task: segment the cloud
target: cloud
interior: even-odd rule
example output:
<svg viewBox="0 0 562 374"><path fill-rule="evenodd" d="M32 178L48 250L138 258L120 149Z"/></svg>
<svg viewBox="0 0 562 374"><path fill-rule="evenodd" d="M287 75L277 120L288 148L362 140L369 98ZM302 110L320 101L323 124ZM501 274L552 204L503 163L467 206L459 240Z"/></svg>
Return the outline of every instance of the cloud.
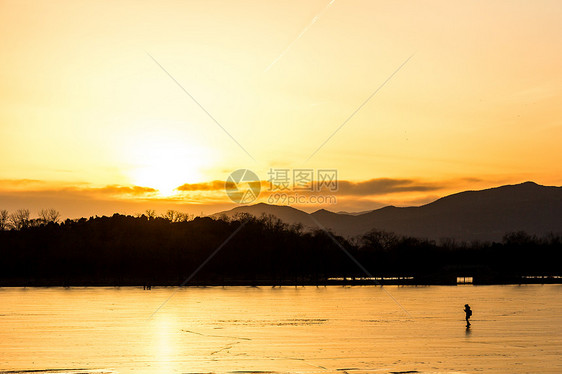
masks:
<svg viewBox="0 0 562 374"><path fill-rule="evenodd" d="M199 191L216 191L225 189L225 181L216 180L211 182L188 184L190 183L183 184L175 189L182 192Z"/></svg>
<svg viewBox="0 0 562 374"><path fill-rule="evenodd" d="M360 181L338 180L338 186L337 191L331 191L325 187L320 191L293 190L289 181L289 189L284 190L272 189L269 181L261 180L261 196L267 196L276 193L286 193L288 194L297 193L301 195L309 195L332 194L340 196L377 196L404 193L418 192L422 193L438 191L453 188L463 187L469 184L486 182L480 178L465 177L461 178L437 181L429 181L421 179L409 178L376 178L364 181ZM176 188L177 191L184 192L186 196L193 192L223 192L225 187L232 188L236 187L232 183L218 180L208 182L188 184L184 184Z"/></svg>
<svg viewBox="0 0 562 374"><path fill-rule="evenodd" d="M368 196L382 195L394 193L409 192L424 192L440 190L449 187L451 183L445 182L425 182L420 180L410 179L377 178L359 182L345 181L338 181L338 189L337 193L343 195Z"/></svg>
<svg viewBox="0 0 562 374"><path fill-rule="evenodd" d="M72 183L64 182L47 181L30 179L2 179L0 182L0 192L15 192L24 194L35 193L49 194L66 193L71 193L86 195L114 195L119 196L123 195L136 196L149 195L158 192L154 188L131 185L130 186L114 185L108 185L101 187L95 187L83 182L76 182Z"/></svg>
<svg viewBox="0 0 562 374"><path fill-rule="evenodd" d="M9 185L20 186L38 184L44 184L45 182L40 180L30 179L0 179L0 185Z"/></svg>
<svg viewBox="0 0 562 374"><path fill-rule="evenodd" d="M95 188L81 189L82 191L89 192L87 191L95 192L103 194L120 195L130 195L137 196L151 194L158 192L156 189L148 187L136 186L125 186L113 185L109 185L101 188Z"/></svg>
<svg viewBox="0 0 562 374"><path fill-rule="evenodd" d="M235 183L227 181L214 180L209 182L188 184L184 184L176 188L177 191L184 192L195 192L218 191L225 191L226 188L232 189L236 187ZM270 182L261 180L260 183L263 192L270 186Z"/></svg>
<svg viewBox="0 0 562 374"><path fill-rule="evenodd" d="M364 181L338 180L338 186L337 191L331 191L325 187L320 191L293 190L291 183L288 190L272 190L270 181L260 180L262 197L276 192L297 193L304 195L329 193L340 196L350 196L365 197L417 192L422 193L432 192L449 189L464 188L470 185L485 183L481 178L464 177L437 181L429 181L418 178L376 178ZM0 191L6 191L27 193L32 192L57 193L61 192L92 196L100 196L160 198L164 198L155 194L159 191L155 188L132 185L109 185L98 187L82 182L71 183L65 182L46 181L30 179L2 179L0 183ZM233 183L220 180L214 180L209 182L195 183L187 183L177 187L176 191L181 192L171 200L180 200L198 196L208 198L216 197L220 200L226 198L225 187L231 188L235 187Z"/></svg>

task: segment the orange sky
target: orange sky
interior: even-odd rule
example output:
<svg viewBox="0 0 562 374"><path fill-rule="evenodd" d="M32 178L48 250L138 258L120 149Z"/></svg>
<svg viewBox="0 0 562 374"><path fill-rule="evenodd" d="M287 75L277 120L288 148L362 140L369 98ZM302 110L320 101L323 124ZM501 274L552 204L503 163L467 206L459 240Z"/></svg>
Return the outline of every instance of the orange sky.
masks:
<svg viewBox="0 0 562 374"><path fill-rule="evenodd" d="M209 213L234 206L221 188L185 191L174 190L179 185L223 182L234 169L249 168L265 180L271 168L336 169L345 189L338 192L338 203L327 209L360 211L388 204L404 205L424 203L452 192L531 180L548 185L562 185L562 69L562 4L558 1L436 1L408 3L392 1L188 1L184 2L0 1L0 160L0 209L54 207L69 216L171 209ZM387 78L392 77L311 159L307 159ZM175 79L208 113L175 83Z"/></svg>

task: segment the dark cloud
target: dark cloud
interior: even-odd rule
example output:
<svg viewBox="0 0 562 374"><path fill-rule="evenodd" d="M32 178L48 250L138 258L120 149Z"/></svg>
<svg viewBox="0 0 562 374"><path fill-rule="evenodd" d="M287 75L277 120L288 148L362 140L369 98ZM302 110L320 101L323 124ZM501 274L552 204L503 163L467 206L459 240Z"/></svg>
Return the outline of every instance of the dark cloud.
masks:
<svg viewBox="0 0 562 374"><path fill-rule="evenodd" d="M378 178L360 182L342 181L338 181L338 188L337 195L371 196L405 192L423 192L440 190L449 186L449 183L437 182L431 183L413 179L402 179Z"/></svg>
<svg viewBox="0 0 562 374"><path fill-rule="evenodd" d="M461 187L467 184L482 182L482 179L466 177L456 179L437 181L425 181L421 179L406 178L402 179L392 178L377 178L358 182L339 179L337 191L329 191L326 187L321 191L308 192L304 190L300 191L290 189L282 191L277 190L272 191L269 181L261 181L263 194L278 192L309 194L321 194L330 193L342 196L377 196L389 194L413 192L426 192L437 191L450 188ZM72 185L58 185L54 182L28 179L12 180L0 180L0 190L27 192L33 191L78 193L84 195L124 195L149 198L158 191L151 187L134 186L110 185L102 187L92 187L84 183L76 183ZM226 187L231 188L235 187L232 183L219 180L200 183L186 183L176 188L177 191L187 193L183 196L188 196L190 192L222 192Z"/></svg>
<svg viewBox="0 0 562 374"><path fill-rule="evenodd" d="M56 182L28 179L2 179L0 182L0 191L22 194L36 193L47 194L54 194L61 193L87 195L127 195L134 196L149 195L158 191L154 188L138 186L109 185L102 187L96 187L88 186L86 183L60 184Z"/></svg>
<svg viewBox="0 0 562 374"><path fill-rule="evenodd" d="M182 192L209 191L223 191L227 188L234 188L235 184L232 182L215 180L210 182L187 184L183 184L175 189ZM263 190L269 186L269 181L260 181Z"/></svg>
<svg viewBox="0 0 562 374"><path fill-rule="evenodd" d="M289 193L298 193L302 195L319 194L329 193L341 196L374 196L406 192L431 192L462 185L466 183L481 181L476 178L462 178L451 180L432 182L416 179L377 178L358 182L343 180L338 180L338 191L330 191L326 187L321 191L294 190L290 188L287 190L271 189L269 181L261 181L262 189L262 194L268 195L269 194L282 192ZM235 187L227 182L217 180L203 183L185 184L175 188L181 192L197 192L224 191L226 186L230 188Z"/></svg>

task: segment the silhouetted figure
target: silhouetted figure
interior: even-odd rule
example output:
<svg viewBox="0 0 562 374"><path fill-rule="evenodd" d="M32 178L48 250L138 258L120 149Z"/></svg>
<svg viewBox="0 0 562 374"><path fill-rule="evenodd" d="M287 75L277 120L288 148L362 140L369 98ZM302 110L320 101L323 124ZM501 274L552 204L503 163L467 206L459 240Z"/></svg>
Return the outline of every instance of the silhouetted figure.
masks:
<svg viewBox="0 0 562 374"><path fill-rule="evenodd" d="M471 324L470 324L469 320L472 315L472 311L469 305L467 304L465 304L465 308L464 310L466 315L465 320L466 318L466 323L467 323L466 327L469 328Z"/></svg>

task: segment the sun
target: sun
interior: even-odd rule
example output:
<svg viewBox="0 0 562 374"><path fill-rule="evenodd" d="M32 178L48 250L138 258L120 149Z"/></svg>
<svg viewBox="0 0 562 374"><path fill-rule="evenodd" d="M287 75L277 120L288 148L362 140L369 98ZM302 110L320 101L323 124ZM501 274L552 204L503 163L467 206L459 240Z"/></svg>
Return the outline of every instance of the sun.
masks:
<svg viewBox="0 0 562 374"><path fill-rule="evenodd" d="M177 187L185 183L192 183L192 181L200 179L200 175L196 169L190 168L175 161L174 157L161 156L157 159L137 168L132 172L134 185L150 187L158 189L158 194L162 196L171 196L177 193Z"/></svg>
<svg viewBox="0 0 562 374"><path fill-rule="evenodd" d="M176 188L186 183L201 182L203 178L202 169L210 164L210 151L200 145L195 145L178 138L162 136L146 138L138 139L133 142L133 146L129 148L129 168L128 173L131 183L138 186L156 188L160 196L167 197L178 194Z"/></svg>

